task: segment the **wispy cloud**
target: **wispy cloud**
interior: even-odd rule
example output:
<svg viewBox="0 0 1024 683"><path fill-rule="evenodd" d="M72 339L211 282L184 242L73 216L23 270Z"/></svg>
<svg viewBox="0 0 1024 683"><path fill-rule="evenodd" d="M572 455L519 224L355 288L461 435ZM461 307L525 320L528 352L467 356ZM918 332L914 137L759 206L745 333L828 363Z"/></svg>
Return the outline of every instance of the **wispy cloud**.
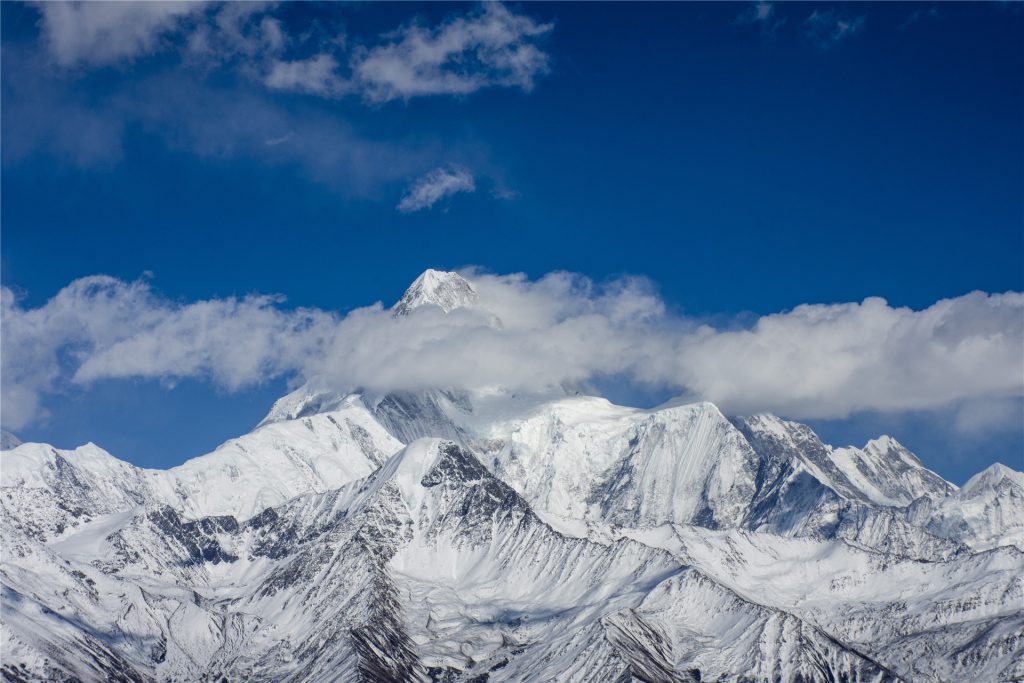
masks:
<svg viewBox="0 0 1024 683"><path fill-rule="evenodd" d="M550 58L538 43L554 26L512 11L499 3L487 3L463 15L454 15L434 27L413 22L374 40L351 41L343 34L321 40L314 55L289 56L289 45L301 42L288 34L283 23L272 15L273 3L135 2L56 2L39 4L46 45L52 58L62 66L106 66L176 49L184 61L206 67L232 64L239 72L265 84L268 88L330 98L356 95L376 103L434 95L466 95L486 87L512 87L527 91L549 70Z"/></svg>
<svg viewBox="0 0 1024 683"><path fill-rule="evenodd" d="M41 150L83 167L119 162L125 131L136 125L165 139L170 146L231 159L247 154L270 163L296 163L314 179L363 196L371 189L398 192L398 181L437 166L439 152L454 145L420 140L413 149L405 142L362 138L336 109L327 117L315 111L316 99L347 99L379 106L390 101L433 95L466 95L489 86L529 90L549 68L550 58L540 45L553 27L493 2L452 15L434 25L412 22L379 36L345 36L338 24L310 32L277 19L275 3L70 2L40 4L41 48L24 44L5 48L5 128L4 163L15 162ZM469 170L438 169L423 177L401 198L401 211L421 210L456 192L473 191L474 176ZM107 88L93 93L73 86L90 69L117 68ZM296 103L279 101L282 92L310 95L310 110L298 112ZM37 50L44 49L51 63L46 65ZM164 55L158 60L142 63L152 55Z"/></svg>
<svg viewBox="0 0 1024 683"><path fill-rule="evenodd" d="M410 213L430 208L443 199L459 193L471 193L476 189L473 175L468 170L457 167L441 167L433 170L417 179L408 189L397 206L397 210L404 213Z"/></svg>
<svg viewBox="0 0 1024 683"><path fill-rule="evenodd" d="M36 5L42 14L43 35L51 55L60 65L69 66L81 64L106 65L152 53L166 47L163 41L168 35L182 29L190 18L204 13L209 5L202 2L41 2Z"/></svg>
<svg viewBox="0 0 1024 683"><path fill-rule="evenodd" d="M5 50L3 164L13 165L34 154L46 154L61 162L86 168L113 165L121 160L126 132L134 126L145 130L171 149L183 151L215 163L244 160L270 167L288 166L313 181L346 196L372 198L389 191L389 204L398 193L402 181L437 165L439 152L428 142L382 139L369 136L335 113L316 107L295 107L260 89L239 85L231 87L183 77L175 71L127 81L98 96L67 87L64 81L50 81L31 68L32 55Z"/></svg>
<svg viewBox="0 0 1024 683"><path fill-rule="evenodd" d="M806 36L820 49L827 50L861 32L866 20L865 16L853 17L835 10L814 10L805 20L803 25Z"/></svg>
<svg viewBox="0 0 1024 683"><path fill-rule="evenodd" d="M264 82L270 89L317 95L323 97L339 97L350 91L350 84L338 75L339 64L333 56L328 54L320 54L304 60L288 61L275 60L271 62Z"/></svg>
<svg viewBox="0 0 1024 683"><path fill-rule="evenodd" d="M291 41L281 22L269 14L275 8L271 2L239 2L219 3L199 1L113 2L34 2L40 12L42 36L51 58L63 67L103 67L141 59L161 52L178 51L185 62L209 64L223 63L245 57L251 60L279 54Z"/></svg>
<svg viewBox="0 0 1024 683"><path fill-rule="evenodd" d="M525 15L515 14L499 3L487 3L478 11L464 17L455 17L434 28L413 24L397 32L396 39L388 43L360 51L354 56L352 64L353 76L368 99L379 102L418 96L444 94L465 95L490 86L517 87L527 91L533 88L536 79L549 70L549 57L535 42L553 29L553 24L542 24Z"/></svg>
<svg viewBox="0 0 1024 683"><path fill-rule="evenodd" d="M918 9L912 12L903 23L900 24L898 28L902 30L920 22L935 19L939 17L939 10L933 6L925 9Z"/></svg>
<svg viewBox="0 0 1024 683"><path fill-rule="evenodd" d="M358 94L372 103L434 95L466 95L488 87L515 87L529 92L537 79L549 70L549 57L535 42L552 30L552 24L540 24L528 16L514 13L499 3L488 3L480 9L465 16L456 16L435 27L428 27L415 23L398 30L382 45L358 47L348 58L349 73L345 76L334 53L325 52L301 61L273 61L264 82L270 87L332 98Z"/></svg>
<svg viewBox="0 0 1024 683"><path fill-rule="evenodd" d="M459 310L447 315L429 308L396 320L379 304L341 315L320 309L287 309L278 296L254 296L181 303L158 297L145 282L128 282L102 276L76 280L41 307L23 308L9 289L1 290L3 426L16 429L42 417L48 394L103 379L140 377L166 379L205 378L231 391L280 376L323 377L339 387L375 390L503 386L522 390L616 375L639 385L669 388L694 399L708 399L737 414L769 410L795 418L841 418L860 411L961 410L956 423L969 431L1007 414L1006 403L1024 395L1024 293L972 294L940 301L922 310L892 306L877 297L846 304L810 304L756 319L751 325L714 325L672 314L648 282L633 277L600 286L579 275L554 273L533 282L521 275L489 275L468 271L484 310Z"/></svg>
<svg viewBox="0 0 1024 683"><path fill-rule="evenodd" d="M491 195L498 199L507 201L517 199L520 195L517 191L501 185L500 185L493 189Z"/></svg>
<svg viewBox="0 0 1024 683"><path fill-rule="evenodd" d="M754 24L760 26L762 33L768 36L773 36L777 30L783 26L786 20L778 17L774 3L761 0L749 6L737 16L736 22L743 24Z"/></svg>
<svg viewBox="0 0 1024 683"><path fill-rule="evenodd" d="M275 146L286 143L296 137L295 131L289 131L289 132L281 136L267 139L263 142L267 146Z"/></svg>

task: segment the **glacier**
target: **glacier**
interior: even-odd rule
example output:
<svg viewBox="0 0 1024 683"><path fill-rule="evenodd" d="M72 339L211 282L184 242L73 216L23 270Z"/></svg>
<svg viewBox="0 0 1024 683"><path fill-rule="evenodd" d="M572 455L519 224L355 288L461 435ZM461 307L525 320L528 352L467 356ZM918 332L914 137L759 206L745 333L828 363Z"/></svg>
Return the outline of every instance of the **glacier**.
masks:
<svg viewBox="0 0 1024 683"><path fill-rule="evenodd" d="M929 470L898 441L884 435L859 448L828 446L807 426L770 415L728 416L711 403L672 403L650 409L618 406L579 387L553 386L534 392L448 388L380 393L336 388L316 377L278 401L254 430L168 471L137 468L91 443L69 451L4 435L0 459L0 522L2 526L0 674L9 681L641 681L1024 681L1024 473L994 464L959 488ZM391 311L405 317L431 305L445 311L484 305L472 284L456 274L430 270L419 277Z"/></svg>

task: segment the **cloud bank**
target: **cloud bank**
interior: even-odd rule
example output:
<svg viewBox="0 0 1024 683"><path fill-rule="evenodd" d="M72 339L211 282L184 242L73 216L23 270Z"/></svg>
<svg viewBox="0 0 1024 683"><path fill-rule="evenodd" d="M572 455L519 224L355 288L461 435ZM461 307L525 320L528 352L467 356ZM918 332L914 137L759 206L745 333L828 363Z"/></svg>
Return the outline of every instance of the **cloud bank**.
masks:
<svg viewBox="0 0 1024 683"><path fill-rule="evenodd" d="M712 400L733 414L772 411L797 419L840 418L862 411L898 412L963 406L959 420L967 430L985 422L988 408L1024 396L1024 293L974 293L938 302L921 311L891 306L877 297L857 303L806 305L760 318L745 328L714 327L670 312L646 279L622 279L600 286L582 276L556 272L533 282L521 275L492 275L466 272L479 293L481 310L457 310L447 315L430 306L395 320L380 303L343 315L318 309L291 309L277 296L255 296L181 303L161 298L145 281L127 282L100 275L76 280L39 308L23 308L9 289L2 290L2 419L5 428L16 429L46 417L45 396L108 378L206 379L227 390L238 390L275 377L324 377L342 389L413 390L436 386L476 388L499 385L518 390L617 376L640 385L670 389L688 398Z"/></svg>

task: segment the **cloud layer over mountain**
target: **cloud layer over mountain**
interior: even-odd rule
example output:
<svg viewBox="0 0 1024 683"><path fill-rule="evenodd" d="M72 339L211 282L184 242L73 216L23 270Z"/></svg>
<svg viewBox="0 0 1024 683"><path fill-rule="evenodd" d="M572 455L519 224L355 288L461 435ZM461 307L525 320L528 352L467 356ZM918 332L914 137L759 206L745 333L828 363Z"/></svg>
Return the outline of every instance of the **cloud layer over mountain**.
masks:
<svg viewBox="0 0 1024 683"><path fill-rule="evenodd" d="M964 428L975 422L972 405L997 405L1024 396L1024 293L974 293L939 301L922 311L892 306L879 297L845 304L809 304L758 319L751 325L713 325L669 311L649 281L629 277L600 285L580 275L556 272L534 281L522 276L467 272L480 297L480 309L460 309L448 314L429 306L397 319L380 303L340 315L332 311L287 307L281 297L253 296L182 303L163 298L145 281L128 282L100 275L74 281L41 307L24 308L10 289L3 289L3 425L14 430L45 417L46 394L108 378L207 379L232 391L276 377L325 377L342 387L387 390L447 386L482 387L497 385L526 390L563 382L578 382L611 377L712 401L735 413L771 411L797 418L840 418L861 411L893 412L964 406Z"/></svg>

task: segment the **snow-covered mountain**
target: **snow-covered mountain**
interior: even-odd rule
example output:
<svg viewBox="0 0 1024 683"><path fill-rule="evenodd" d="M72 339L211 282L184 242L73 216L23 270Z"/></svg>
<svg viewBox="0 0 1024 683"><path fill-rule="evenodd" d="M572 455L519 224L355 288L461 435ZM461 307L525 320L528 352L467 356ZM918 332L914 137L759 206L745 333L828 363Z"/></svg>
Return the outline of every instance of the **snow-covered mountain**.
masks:
<svg viewBox="0 0 1024 683"><path fill-rule="evenodd" d="M394 316L408 315L412 310L427 305L437 306L447 313L458 308L472 307L479 299L477 292L470 282L456 273L428 269L415 280L402 297L391 309Z"/></svg>
<svg viewBox="0 0 1024 683"><path fill-rule="evenodd" d="M156 681L240 680L263 681L1024 681L1024 474L997 464L958 489L931 471L896 440L883 436L862 447L832 448L807 427L769 415L728 418L710 402L634 409L558 386L539 393L446 389L380 394L338 392L315 379L277 402L256 429L172 470L140 470L91 444L72 450L6 440L0 458L3 610L0 614L0 669L5 680ZM484 307L471 283L453 273L426 271L392 310L404 316L421 306Z"/></svg>

